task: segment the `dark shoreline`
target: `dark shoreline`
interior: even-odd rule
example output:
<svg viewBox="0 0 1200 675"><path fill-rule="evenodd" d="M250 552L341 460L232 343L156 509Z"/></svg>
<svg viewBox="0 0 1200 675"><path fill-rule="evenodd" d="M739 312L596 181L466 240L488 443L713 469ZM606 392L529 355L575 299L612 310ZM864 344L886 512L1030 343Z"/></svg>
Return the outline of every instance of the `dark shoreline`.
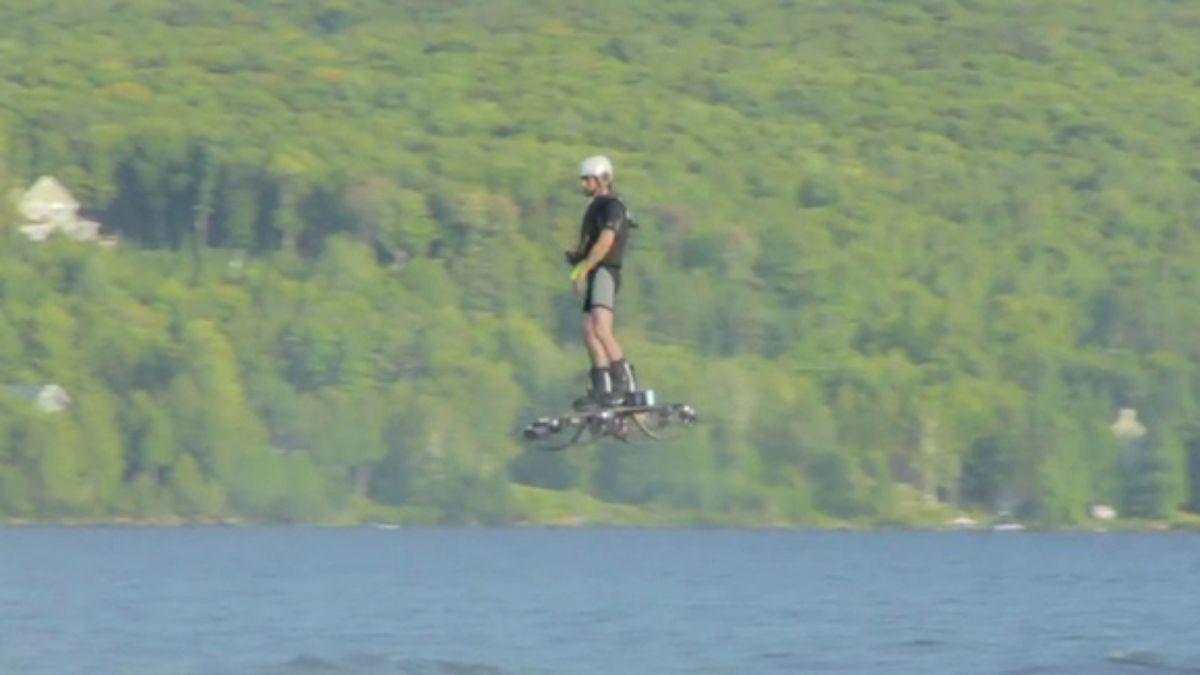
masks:
<svg viewBox="0 0 1200 675"><path fill-rule="evenodd" d="M1155 534L1200 533L1200 522L1169 523L1165 522L1138 523L1130 522L1110 522L1102 524L1066 526L1022 525L1015 527L980 526L976 527L883 525L873 526L853 525L755 524L637 523L592 522L576 523L546 522L542 523L518 522L495 524L450 524L363 522L294 522L232 518L84 519L0 519L0 530L37 529L163 529L230 528L244 529L261 528L298 528L340 530L362 529L399 530L609 530L685 531L763 531L864 534L906 532L958 534L1105 534L1150 533Z"/></svg>

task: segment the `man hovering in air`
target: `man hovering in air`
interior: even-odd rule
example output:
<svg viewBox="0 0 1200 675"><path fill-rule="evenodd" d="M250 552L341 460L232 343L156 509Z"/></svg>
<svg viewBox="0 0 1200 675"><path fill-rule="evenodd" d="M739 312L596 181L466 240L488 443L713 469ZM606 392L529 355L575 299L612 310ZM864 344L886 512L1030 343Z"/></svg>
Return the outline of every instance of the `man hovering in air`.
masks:
<svg viewBox="0 0 1200 675"><path fill-rule="evenodd" d="M564 254L572 267L570 278L575 290L583 295L585 344L591 361L590 388L585 396L575 401L575 411L569 414L535 418L522 429L522 437L536 447L546 450L562 450L573 445L611 438L627 442L669 440L679 428L693 426L698 420L696 410L686 403L660 403L652 390L638 389L633 370L614 334L615 311L624 252L631 232L637 225L632 214L614 190L612 162L604 156L592 156L582 162L580 176L584 191L590 199L583 215L578 242Z"/></svg>
<svg viewBox="0 0 1200 675"><path fill-rule="evenodd" d="M631 230L635 226L624 204L614 190L612 162L605 156L591 156L581 163L580 176L584 191L590 198L582 219L579 241L574 249L566 251L567 261L573 266L570 277L576 291L583 294L584 330L585 343L591 361L590 389L584 397L575 401L576 409L622 405L627 394L636 390L634 372L614 334L616 300L619 289L623 253Z"/></svg>

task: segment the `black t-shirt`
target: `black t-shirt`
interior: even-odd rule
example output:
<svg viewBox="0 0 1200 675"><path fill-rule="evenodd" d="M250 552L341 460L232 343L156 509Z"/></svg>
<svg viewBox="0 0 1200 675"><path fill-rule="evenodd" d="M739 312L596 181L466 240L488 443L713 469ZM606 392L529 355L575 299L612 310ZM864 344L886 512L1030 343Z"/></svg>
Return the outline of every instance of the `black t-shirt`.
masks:
<svg viewBox="0 0 1200 675"><path fill-rule="evenodd" d="M589 204L583 216L581 227L581 237L585 242L583 253L591 250L605 229L612 229L616 234L616 239L606 255L599 263L604 266L620 268L623 254L630 228L624 205L616 195L603 195L594 198Z"/></svg>

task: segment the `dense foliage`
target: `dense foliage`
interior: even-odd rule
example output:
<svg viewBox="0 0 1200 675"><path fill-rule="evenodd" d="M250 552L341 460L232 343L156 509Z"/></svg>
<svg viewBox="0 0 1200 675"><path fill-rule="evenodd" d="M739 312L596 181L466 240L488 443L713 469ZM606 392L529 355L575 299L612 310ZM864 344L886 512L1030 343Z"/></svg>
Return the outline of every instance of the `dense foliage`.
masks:
<svg viewBox="0 0 1200 675"><path fill-rule="evenodd" d="M220 517L327 520L351 510L421 521L488 522L549 518L551 495L573 495L580 510L630 504L669 520L796 523L903 520L929 502L1062 524L1082 521L1091 502L1112 502L1127 516L1161 517L1200 505L1200 272L1200 167L1195 63L1200 62L1200 5L1162 0L667 1L367 0L32 0L0 6L0 183L6 192L53 173L123 242L115 251L63 240L35 245L7 227L0 256L0 370L4 384L61 383L74 397L68 412L45 415L11 392L0 394L0 515L19 518ZM599 150L616 159L619 186L641 219L622 297L620 331L643 378L668 397L692 400L707 422L683 443L651 449L607 446L559 455L524 454L513 433L523 418L560 407L584 384L578 313L561 262L583 206L573 175L579 158ZM1148 435L1120 442L1109 429L1120 407L1137 408Z"/></svg>

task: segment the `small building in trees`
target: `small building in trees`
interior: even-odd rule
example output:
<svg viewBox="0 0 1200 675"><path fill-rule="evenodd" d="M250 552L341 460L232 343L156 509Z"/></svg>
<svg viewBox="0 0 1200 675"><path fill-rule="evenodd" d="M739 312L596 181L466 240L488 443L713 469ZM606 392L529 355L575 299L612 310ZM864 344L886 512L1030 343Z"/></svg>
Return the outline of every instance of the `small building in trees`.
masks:
<svg viewBox="0 0 1200 675"><path fill-rule="evenodd" d="M15 395L30 401L40 410L47 413L58 413L63 411L72 404L72 399L64 388L57 384L49 383L38 385L5 385L4 389Z"/></svg>
<svg viewBox="0 0 1200 675"><path fill-rule="evenodd" d="M1115 436L1124 441L1132 441L1142 438L1147 432L1146 427L1142 424L1138 418L1138 411L1134 408L1121 408L1118 412L1117 420L1110 426Z"/></svg>
<svg viewBox="0 0 1200 675"><path fill-rule="evenodd" d="M112 244L114 240L101 237L100 233L101 223L83 218L79 215L80 205L73 195L53 176L43 176L17 198L17 208L26 221L19 229L32 241L41 242L56 234L76 240Z"/></svg>

